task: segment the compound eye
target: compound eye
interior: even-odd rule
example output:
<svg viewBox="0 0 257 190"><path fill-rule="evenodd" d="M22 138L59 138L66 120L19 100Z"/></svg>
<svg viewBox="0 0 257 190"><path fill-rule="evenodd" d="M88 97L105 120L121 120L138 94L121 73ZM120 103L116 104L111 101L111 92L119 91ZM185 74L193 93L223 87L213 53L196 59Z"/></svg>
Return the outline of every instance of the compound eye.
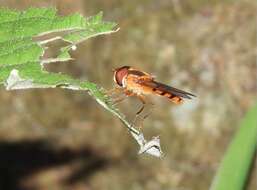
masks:
<svg viewBox="0 0 257 190"><path fill-rule="evenodd" d="M116 83L120 86L123 86L122 83L123 78L127 76L128 72L128 68L122 68L118 70L117 70L114 75L114 79Z"/></svg>

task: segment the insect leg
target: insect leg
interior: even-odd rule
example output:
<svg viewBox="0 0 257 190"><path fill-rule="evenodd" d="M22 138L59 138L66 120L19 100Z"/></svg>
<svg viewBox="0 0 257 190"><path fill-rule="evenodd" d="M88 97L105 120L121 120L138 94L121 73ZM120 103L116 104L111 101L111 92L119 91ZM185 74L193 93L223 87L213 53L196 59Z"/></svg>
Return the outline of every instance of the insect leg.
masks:
<svg viewBox="0 0 257 190"><path fill-rule="evenodd" d="M139 126L138 124L139 128L140 130L143 123L143 120L149 115L143 116L145 117L140 117L140 112L141 114L144 109L146 102L144 96L134 95L138 97L142 104L140 109L137 111L132 123L133 126L136 126L138 122L138 119L141 119Z"/></svg>
<svg viewBox="0 0 257 190"><path fill-rule="evenodd" d="M126 97L121 97L119 98L118 98L114 100L113 101L113 105L116 105L124 100L125 100Z"/></svg>
<svg viewBox="0 0 257 190"><path fill-rule="evenodd" d="M146 118L151 114L151 109L148 113L143 116L137 115L135 117L132 124L134 126L138 126L138 128L140 131L143 126L143 123Z"/></svg>
<svg viewBox="0 0 257 190"><path fill-rule="evenodd" d="M137 111L136 115L138 115L143 111L145 107L146 101L144 96L140 95L141 96L137 96L141 102L142 103L141 108Z"/></svg>
<svg viewBox="0 0 257 190"><path fill-rule="evenodd" d="M132 95L134 94L129 91L125 89L119 88L118 87L119 92L124 93L121 95L124 95L115 99L114 100L114 105L115 105L121 102L127 98L127 97L132 96L134 96Z"/></svg>
<svg viewBox="0 0 257 190"><path fill-rule="evenodd" d="M107 91L106 94L109 96L113 96L117 94L118 93L120 93L124 91L120 88L116 86L115 88L114 86L114 88Z"/></svg>
<svg viewBox="0 0 257 190"><path fill-rule="evenodd" d="M140 131L143 125L143 121L152 113L152 111L154 104L152 102L148 101L145 100L147 100L145 96L141 95L135 95L138 97L142 104L141 108L138 110L133 120L133 126L138 126L138 127ZM147 108L147 113L145 114L141 114L146 110Z"/></svg>

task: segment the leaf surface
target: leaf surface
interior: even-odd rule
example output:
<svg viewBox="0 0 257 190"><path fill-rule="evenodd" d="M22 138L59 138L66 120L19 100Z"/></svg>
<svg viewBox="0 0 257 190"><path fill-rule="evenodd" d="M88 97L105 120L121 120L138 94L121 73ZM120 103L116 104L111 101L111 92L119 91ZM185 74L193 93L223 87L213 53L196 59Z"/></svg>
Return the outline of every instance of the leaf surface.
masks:
<svg viewBox="0 0 257 190"><path fill-rule="evenodd" d="M63 17L57 16L56 9L50 8L31 8L25 11L19 11L1 8L0 11L0 84L4 84L8 90L35 88L54 88L59 87L74 90L85 90L102 106L120 119L125 125L140 145L141 149L144 148L144 152L151 153L151 150L155 150L153 155L161 155L159 141L154 140L153 146L149 146L149 143L145 140L140 132L134 128L114 106L111 98L107 96L104 89L91 82L74 79L67 75L60 73L53 73L47 72L44 68L44 64L61 61L65 61L71 59L69 52L71 50L75 50L77 44L96 36L116 32L115 28L116 24L111 22L106 22L102 20L102 12L89 18L85 18L79 14L75 14ZM48 43L60 39L69 43L61 48L58 56L54 58L43 59L44 52ZM34 39L51 33L57 33L56 36L42 40L36 40ZM143 145L148 143L148 149ZM156 152L157 145L157 154Z"/></svg>

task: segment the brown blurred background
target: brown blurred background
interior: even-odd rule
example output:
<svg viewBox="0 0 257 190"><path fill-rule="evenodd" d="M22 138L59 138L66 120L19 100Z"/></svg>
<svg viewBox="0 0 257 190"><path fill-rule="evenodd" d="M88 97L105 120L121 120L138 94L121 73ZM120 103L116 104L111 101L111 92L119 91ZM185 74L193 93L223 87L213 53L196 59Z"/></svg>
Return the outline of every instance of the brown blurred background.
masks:
<svg viewBox="0 0 257 190"><path fill-rule="evenodd" d="M120 31L111 35L98 37L83 42L72 55L76 61L52 65L47 69L56 72L62 71L75 77L92 81L107 89L111 89L113 85L111 69L125 65L134 66L153 74L161 81L196 94L197 98L180 106L176 106L161 98L153 99L155 106L151 114L145 121L143 131L148 138L154 135L160 135L165 157L161 160L145 155L137 156L138 147L119 120L103 109L86 93L59 89L15 91L8 92L1 86L0 97L0 189L42 190L68 189L79 190L118 190L122 189L139 190L207 190L226 148L246 111L256 99L256 35L257 2L253 0L230 1L180 0L132 0L128 1L112 0L42 0L38 1L26 0L0 0L0 6L23 10L31 6L42 7L55 6L61 16L79 12L85 16L94 15L100 11L104 11L104 20L118 22ZM118 106L131 121L140 103L136 99L130 98ZM252 190L257 189L256 173L254 169L247 189Z"/></svg>

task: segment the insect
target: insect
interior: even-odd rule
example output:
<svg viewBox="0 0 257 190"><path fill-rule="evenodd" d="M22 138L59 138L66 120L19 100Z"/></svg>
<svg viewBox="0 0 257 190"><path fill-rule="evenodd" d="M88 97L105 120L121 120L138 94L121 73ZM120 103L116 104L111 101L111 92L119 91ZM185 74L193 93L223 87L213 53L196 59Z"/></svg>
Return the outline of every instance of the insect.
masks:
<svg viewBox="0 0 257 190"><path fill-rule="evenodd" d="M137 111L137 115L141 113L143 110L146 103L146 95L150 95L151 94L165 97L166 98L172 102L176 104L181 104L184 100L185 99L190 99L196 96L192 94L167 85L159 82L155 81L155 79L152 75L129 66L124 66L114 70L114 75L113 77L114 81L118 86L118 88L124 92L126 96L134 96L138 97L141 101L142 102L142 106L138 112Z"/></svg>

